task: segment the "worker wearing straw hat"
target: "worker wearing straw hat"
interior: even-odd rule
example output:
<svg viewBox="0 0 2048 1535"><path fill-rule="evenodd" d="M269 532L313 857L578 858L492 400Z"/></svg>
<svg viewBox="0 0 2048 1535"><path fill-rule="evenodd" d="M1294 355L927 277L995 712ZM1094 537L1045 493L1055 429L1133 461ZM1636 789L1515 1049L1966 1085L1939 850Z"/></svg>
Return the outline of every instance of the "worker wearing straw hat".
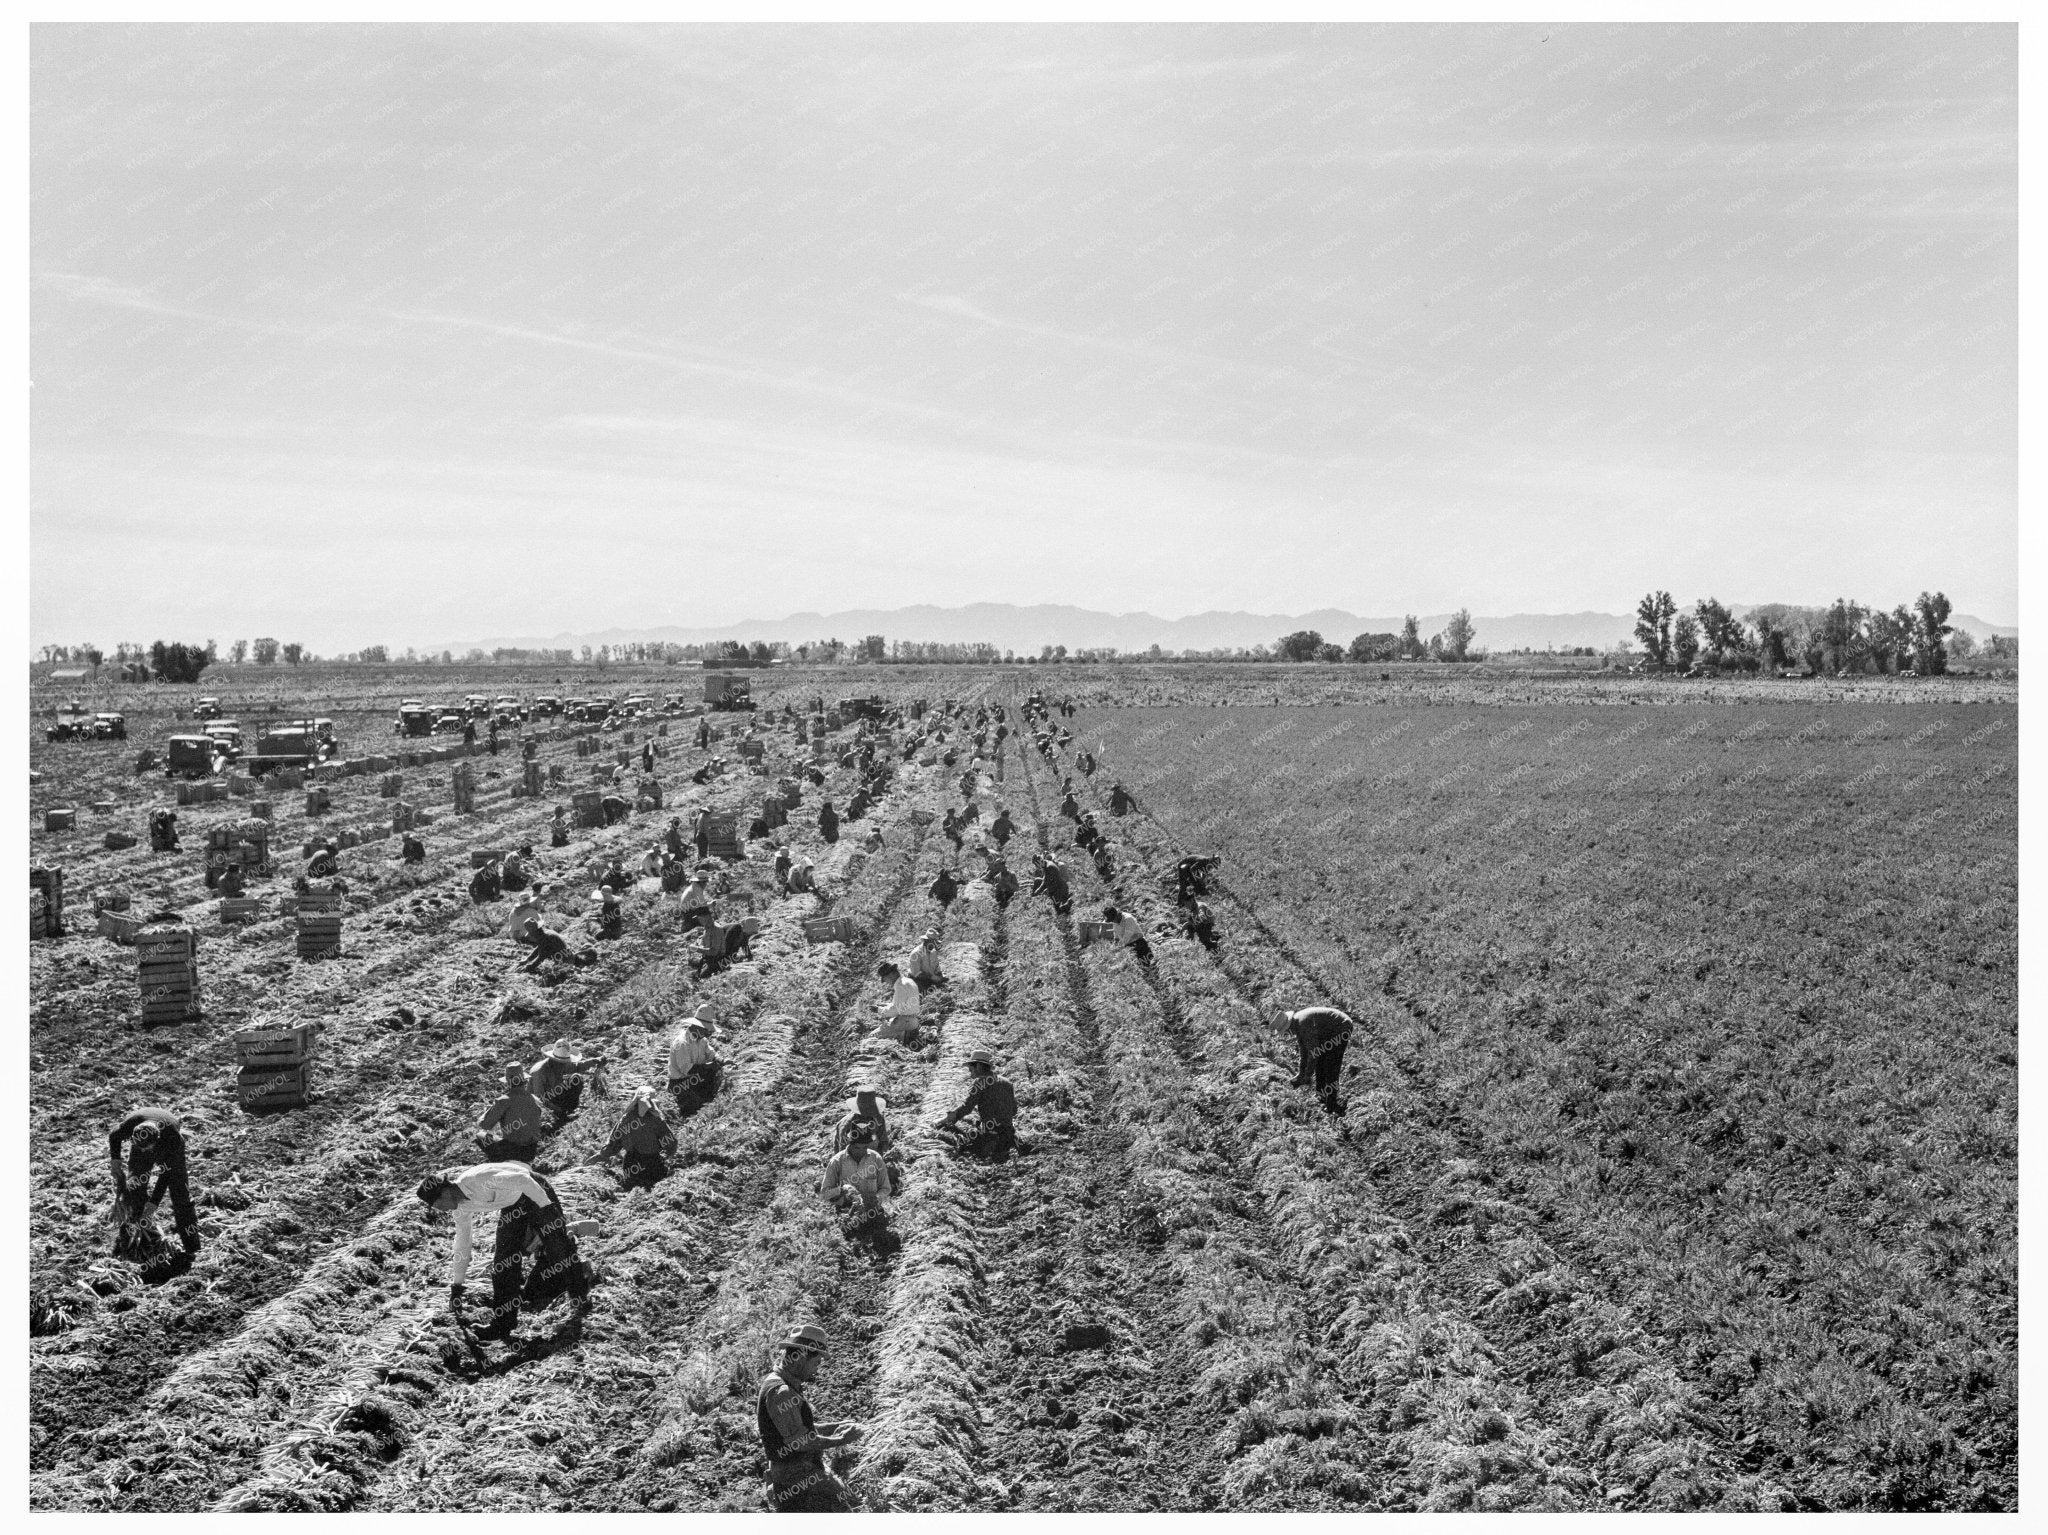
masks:
<svg viewBox="0 0 2048 1535"><path fill-rule="evenodd" d="M565 1038L554 1042L543 1056L528 1069L529 1087L533 1094L549 1112L553 1127L558 1129L579 1107L587 1076L602 1062L603 1056L584 1056Z"/></svg>
<svg viewBox="0 0 2048 1535"><path fill-rule="evenodd" d="M622 1152L622 1189L642 1185L651 1187L666 1175L677 1145L674 1131L654 1102L655 1088L649 1083L635 1088L624 1113L611 1138L596 1160L603 1161Z"/></svg>
<svg viewBox="0 0 2048 1535"><path fill-rule="evenodd" d="M991 1051L976 1048L967 1059L971 1082L966 1100L945 1117L936 1128L951 1140L959 1121L971 1114L976 1118L976 1128L953 1141L957 1149L1000 1160L1006 1159L1015 1147L1014 1124L1016 1101L1013 1085L997 1073Z"/></svg>
<svg viewBox="0 0 2048 1535"><path fill-rule="evenodd" d="M920 993L929 988L948 984L942 969L939 947L940 937L938 929L930 928L925 931L917 948L912 952L903 968L905 974L918 988Z"/></svg>
<svg viewBox="0 0 2048 1535"><path fill-rule="evenodd" d="M763 1376L757 1400L757 1421L767 1462L767 1495L770 1508L780 1512L828 1512L846 1509L847 1488L825 1465L825 1452L855 1443L863 1433L858 1425L834 1422L818 1423L803 1388L815 1377L829 1343L823 1328L810 1324L790 1329L781 1340L777 1365Z"/></svg>
<svg viewBox="0 0 2048 1535"><path fill-rule="evenodd" d="M713 1043L716 1022L709 1016L708 1005L700 1003L695 1014L684 1020L671 1044L667 1077L679 1111L686 1115L696 1112L715 1096L722 1082L722 1062Z"/></svg>
<svg viewBox="0 0 2048 1535"><path fill-rule="evenodd" d="M504 1067L504 1093L486 1110L476 1138L487 1162L517 1161L531 1165L537 1155L547 1119L541 1103L531 1090L525 1066L515 1062Z"/></svg>

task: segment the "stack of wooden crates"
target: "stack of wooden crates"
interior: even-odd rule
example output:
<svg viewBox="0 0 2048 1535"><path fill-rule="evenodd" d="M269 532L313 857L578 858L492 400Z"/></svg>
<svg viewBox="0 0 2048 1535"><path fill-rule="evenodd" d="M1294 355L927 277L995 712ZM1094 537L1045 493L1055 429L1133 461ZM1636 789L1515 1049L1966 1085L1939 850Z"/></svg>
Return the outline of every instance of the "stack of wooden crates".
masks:
<svg viewBox="0 0 2048 1535"><path fill-rule="evenodd" d="M289 1029L253 1028L237 1031L234 1036L237 1064L237 1097L243 1109L297 1108L306 1105L310 1083L310 1071L319 1023L308 1022Z"/></svg>
<svg viewBox="0 0 2048 1535"><path fill-rule="evenodd" d="M141 1021L146 1026L186 1022L199 1015L199 990L196 961L196 934L188 927L168 923L146 926L136 933L134 941L138 956Z"/></svg>
<svg viewBox="0 0 2048 1535"><path fill-rule="evenodd" d="M299 895L296 918L296 951L300 960L339 956L341 948L342 918L342 892L333 886L310 885Z"/></svg>
<svg viewBox="0 0 2048 1535"><path fill-rule="evenodd" d="M603 823L602 792L595 790L575 791L572 797L574 823L581 828L601 827Z"/></svg>
<svg viewBox="0 0 2048 1535"><path fill-rule="evenodd" d="M30 939L63 937L63 874L61 868L32 866L30 872Z"/></svg>
<svg viewBox="0 0 2048 1535"><path fill-rule="evenodd" d="M744 847L741 841L738 815L729 813L707 813L704 818L707 848L711 856L729 860L739 860L745 857Z"/></svg>
<svg viewBox="0 0 2048 1535"><path fill-rule="evenodd" d="M221 874L230 864L240 864L245 877L261 877L269 867L268 846L270 827L265 820L253 817L248 820L211 827L206 831L205 885L210 889L217 885Z"/></svg>

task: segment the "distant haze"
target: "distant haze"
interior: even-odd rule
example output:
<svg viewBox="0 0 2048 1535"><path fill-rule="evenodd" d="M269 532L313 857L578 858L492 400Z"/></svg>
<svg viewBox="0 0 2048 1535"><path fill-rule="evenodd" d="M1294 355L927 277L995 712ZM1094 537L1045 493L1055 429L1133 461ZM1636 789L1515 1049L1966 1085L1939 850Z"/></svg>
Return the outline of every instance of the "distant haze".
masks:
<svg viewBox="0 0 2048 1535"><path fill-rule="evenodd" d="M469 648L566 648L648 642L702 645L727 640L799 643L834 638L851 643L871 633L902 640L956 643L981 642L1035 656L1044 645L1143 651L1155 644L1169 651L1269 646L1283 634L1313 628L1331 643L1346 644L1358 633L1401 631L1401 615L1370 617L1329 609L1289 616L1217 611L1169 621L1146 613L1113 614L1054 604L1026 607L989 603L956 608L921 607L809 614L709 628L617 628L550 635L504 636L426 646L431 654L447 648L459 656ZM1592 613L1474 616L1477 644L1490 649L1611 646L1632 636L1633 615ZM2018 631L1990 625L1967 614L1950 620L1981 638ZM1443 628L1451 614L1418 615L1418 630L1424 639Z"/></svg>

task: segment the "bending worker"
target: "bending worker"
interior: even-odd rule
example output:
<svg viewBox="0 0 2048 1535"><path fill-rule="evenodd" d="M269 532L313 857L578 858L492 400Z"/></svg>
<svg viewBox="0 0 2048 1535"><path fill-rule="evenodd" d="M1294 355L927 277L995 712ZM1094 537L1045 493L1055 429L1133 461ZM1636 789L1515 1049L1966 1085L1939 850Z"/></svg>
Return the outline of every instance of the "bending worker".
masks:
<svg viewBox="0 0 2048 1535"><path fill-rule="evenodd" d="M116 1198L124 1203L131 1219L152 1218L167 1192L170 1196L175 1229L185 1254L178 1272L187 1271L200 1248L200 1235L189 1186L186 1145L179 1117L167 1109L147 1106L134 1110L109 1133L109 1151ZM156 1173L153 1191L149 1186L151 1171ZM124 1171L124 1144L128 1152Z"/></svg>
<svg viewBox="0 0 2048 1535"><path fill-rule="evenodd" d="M825 1465L825 1452L858 1442L860 1426L834 1422L818 1423L802 1389L814 1378L828 1344L824 1330L814 1324L791 1329L783 1338L778 1365L762 1377L757 1403L758 1427L767 1461L767 1496L771 1508L779 1512L828 1512L846 1509L847 1488Z"/></svg>
<svg viewBox="0 0 2048 1535"><path fill-rule="evenodd" d="M1326 1110L1335 1115L1344 1112L1338 1094L1343 1059L1353 1028L1353 1020L1340 1010L1322 1005L1293 1011L1275 1007L1270 1021L1293 1032L1299 1048L1299 1066L1295 1086L1307 1086L1312 1082Z"/></svg>
<svg viewBox="0 0 2048 1535"><path fill-rule="evenodd" d="M449 1308L459 1319L466 1295L475 1215L492 1211L499 1213L492 1267L491 1319L479 1336L488 1339L509 1339L523 1300L537 1307L565 1292L581 1301L597 1278L580 1257L559 1201L549 1181L520 1163L503 1162L449 1169L422 1180L415 1193L429 1207L455 1216L455 1243L449 1278ZM530 1281L526 1272L527 1249L534 1238L540 1247Z"/></svg>
<svg viewBox="0 0 2048 1535"><path fill-rule="evenodd" d="M976 1117L976 1128L955 1141L956 1149L1001 1160L1007 1158L1015 1146L1014 1127L1016 1104L1013 1085L996 1073L991 1052L977 1048L968 1059L971 1083L966 1100L939 1123L940 1133L952 1132L960 1120L971 1114Z"/></svg>

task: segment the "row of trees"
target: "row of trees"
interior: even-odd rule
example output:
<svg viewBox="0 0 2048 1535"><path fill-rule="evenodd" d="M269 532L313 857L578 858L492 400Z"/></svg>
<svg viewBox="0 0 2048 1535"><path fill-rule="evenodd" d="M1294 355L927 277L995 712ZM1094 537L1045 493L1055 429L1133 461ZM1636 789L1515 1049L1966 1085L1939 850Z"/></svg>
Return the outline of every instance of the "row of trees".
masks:
<svg viewBox="0 0 2048 1535"><path fill-rule="evenodd" d="M1366 633L1355 636L1347 648L1327 641L1315 630L1297 631L1278 640L1275 651L1278 659L1300 662L1374 662L1427 660L1459 663L1484 659L1486 652L1475 646L1476 632L1468 610L1460 609L1441 630L1424 641L1419 634L1419 619L1414 615L1405 615L1402 633Z"/></svg>
<svg viewBox="0 0 2048 1535"><path fill-rule="evenodd" d="M1901 604L1886 612L1842 597L1826 608L1770 604L1751 609L1744 621L1713 597L1698 601L1691 612L1682 612L1666 590L1647 593L1638 604L1634 634L1646 661L1658 667L1785 668L1801 663L1814 672L1916 672L1922 675L1943 675L1951 660L1966 661L1978 654L1975 637L1950 625L1951 604L1943 592L1922 592L1911 606ZM1990 659L2017 660L2017 639L1997 637L1986 647Z"/></svg>

